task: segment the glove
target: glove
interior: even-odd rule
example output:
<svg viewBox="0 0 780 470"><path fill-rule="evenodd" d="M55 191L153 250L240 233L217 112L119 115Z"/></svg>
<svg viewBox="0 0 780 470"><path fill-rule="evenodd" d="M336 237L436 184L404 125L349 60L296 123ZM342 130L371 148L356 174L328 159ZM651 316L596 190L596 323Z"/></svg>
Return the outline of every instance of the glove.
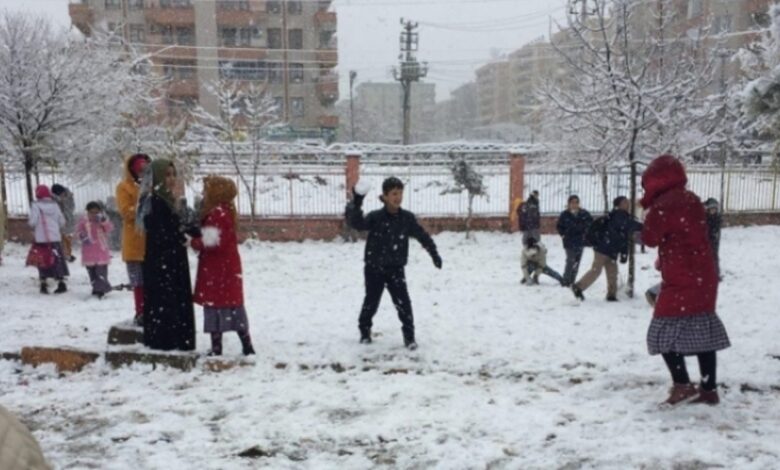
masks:
<svg viewBox="0 0 780 470"><path fill-rule="evenodd" d="M354 187L352 191L353 197L353 202L356 207L361 207L363 203L365 196L357 192L355 188Z"/></svg>
<svg viewBox="0 0 780 470"><path fill-rule="evenodd" d="M626 264L628 260L628 255L624 253L623 252L620 256L620 263L622 264Z"/></svg>
<svg viewBox="0 0 780 470"><path fill-rule="evenodd" d="M184 233L192 238L199 238L203 235L202 234L200 227L193 225L191 226L186 226L184 230Z"/></svg>
<svg viewBox="0 0 780 470"><path fill-rule="evenodd" d="M443 263L442 258L437 253L432 255L433 262L435 267L438 269L442 269Z"/></svg>

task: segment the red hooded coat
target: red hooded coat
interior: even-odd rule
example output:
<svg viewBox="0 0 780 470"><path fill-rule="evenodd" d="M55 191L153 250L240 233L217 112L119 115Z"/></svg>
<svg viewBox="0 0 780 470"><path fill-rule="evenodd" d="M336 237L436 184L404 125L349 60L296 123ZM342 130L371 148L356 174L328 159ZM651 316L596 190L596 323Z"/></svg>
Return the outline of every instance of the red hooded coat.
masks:
<svg viewBox="0 0 780 470"><path fill-rule="evenodd" d="M642 184L646 194L640 203L647 210L641 239L648 246L658 248L662 280L662 287L654 311L655 317L671 317L710 314L716 313L718 276L708 236L705 211L701 200L693 193L685 189L687 178L684 167L678 159L667 154L654 160L642 175Z"/></svg>
<svg viewBox="0 0 780 470"><path fill-rule="evenodd" d="M209 211L202 222L202 236L192 240L191 244L193 248L199 252L199 259L194 296L194 301L202 306L220 308L244 306L242 269L238 246L238 241L234 219L227 204L222 204Z"/></svg>

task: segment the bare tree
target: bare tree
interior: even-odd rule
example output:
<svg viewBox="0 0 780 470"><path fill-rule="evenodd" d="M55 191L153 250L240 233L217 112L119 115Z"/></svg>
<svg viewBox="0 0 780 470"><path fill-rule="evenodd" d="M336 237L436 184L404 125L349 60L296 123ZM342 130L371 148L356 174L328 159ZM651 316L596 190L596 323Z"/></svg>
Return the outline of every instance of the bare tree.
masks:
<svg viewBox="0 0 780 470"><path fill-rule="evenodd" d="M455 157L453 153L449 155L452 160L452 164L450 168L453 178L453 186L443 191L441 195L448 194L460 194L466 191L468 198L468 205L466 223L466 238L471 239L471 228L473 217L473 202L476 197L487 197L487 188L483 180L483 176L477 172L473 165L463 156Z"/></svg>

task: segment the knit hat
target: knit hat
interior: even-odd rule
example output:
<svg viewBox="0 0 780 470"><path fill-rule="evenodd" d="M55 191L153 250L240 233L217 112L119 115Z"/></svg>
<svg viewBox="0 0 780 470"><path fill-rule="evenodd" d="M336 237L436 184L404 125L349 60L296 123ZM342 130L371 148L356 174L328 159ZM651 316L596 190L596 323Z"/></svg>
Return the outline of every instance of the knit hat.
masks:
<svg viewBox="0 0 780 470"><path fill-rule="evenodd" d="M37 200L48 198L52 198L52 194L49 188L45 185L41 185L37 186L35 191L35 195Z"/></svg>
<svg viewBox="0 0 780 470"><path fill-rule="evenodd" d="M128 169L135 180L139 180L145 166L150 163L151 159L148 155L144 154L134 154L128 161Z"/></svg>

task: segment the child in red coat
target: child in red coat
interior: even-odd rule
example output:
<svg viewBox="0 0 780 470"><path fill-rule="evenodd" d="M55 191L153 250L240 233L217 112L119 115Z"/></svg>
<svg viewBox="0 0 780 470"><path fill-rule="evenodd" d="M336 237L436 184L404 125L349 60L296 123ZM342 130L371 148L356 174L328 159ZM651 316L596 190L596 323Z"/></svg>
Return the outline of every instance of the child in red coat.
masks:
<svg viewBox="0 0 780 470"><path fill-rule="evenodd" d="M654 315L648 331L647 341L650 354L662 354L673 380L673 386L666 403L670 405L687 402L715 405L719 402L716 378L716 351L730 347L730 342L724 326L716 312L718 275L709 239L705 213L702 203L696 195L686 189L687 177L683 164L674 157L666 155L654 160L643 174L642 183L645 193L641 203L647 211L642 236L643 242L650 247L658 247L659 264L662 277L662 283L654 307ZM684 356L697 356L701 372L701 381L698 387L690 383Z"/></svg>
<svg viewBox="0 0 780 470"><path fill-rule="evenodd" d="M231 179L215 176L209 176L204 179L204 191L201 226L201 234L190 242L192 247L199 252L199 261L194 296L194 301L204 308L204 332L211 334L212 348L209 355L218 356L222 354L222 334L227 331L236 331L241 341L244 355L255 354L250 335L247 315L244 305L243 285L241 261L238 249L237 226L237 215L234 202L237 195L237 187Z"/></svg>

